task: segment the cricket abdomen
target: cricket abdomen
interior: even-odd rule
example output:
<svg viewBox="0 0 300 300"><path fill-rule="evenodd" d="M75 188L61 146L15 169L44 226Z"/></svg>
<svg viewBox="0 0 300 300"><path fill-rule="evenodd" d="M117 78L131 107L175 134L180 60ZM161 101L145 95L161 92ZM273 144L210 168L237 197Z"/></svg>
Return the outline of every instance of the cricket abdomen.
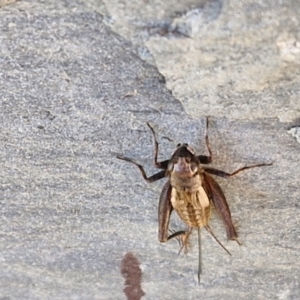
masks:
<svg viewBox="0 0 300 300"><path fill-rule="evenodd" d="M185 222L188 226L197 228L199 227L203 227L207 225L209 221L211 210L209 200L202 186L195 192L179 191L172 187L171 198L171 202L173 207L176 211L183 222Z"/></svg>

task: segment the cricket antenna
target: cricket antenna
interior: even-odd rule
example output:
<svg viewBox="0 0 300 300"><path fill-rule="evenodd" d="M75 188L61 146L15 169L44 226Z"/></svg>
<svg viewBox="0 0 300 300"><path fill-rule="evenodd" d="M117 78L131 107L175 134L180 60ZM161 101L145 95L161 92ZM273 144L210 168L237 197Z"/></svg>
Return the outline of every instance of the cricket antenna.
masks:
<svg viewBox="0 0 300 300"><path fill-rule="evenodd" d="M223 249L231 256L231 254L222 244L217 238L209 226L210 225L206 225L205 228L212 236Z"/></svg>

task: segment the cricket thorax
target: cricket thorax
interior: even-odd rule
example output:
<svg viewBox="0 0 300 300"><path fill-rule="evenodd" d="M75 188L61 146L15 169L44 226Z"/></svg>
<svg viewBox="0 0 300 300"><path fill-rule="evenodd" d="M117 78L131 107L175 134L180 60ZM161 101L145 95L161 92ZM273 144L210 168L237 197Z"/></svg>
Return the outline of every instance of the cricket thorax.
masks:
<svg viewBox="0 0 300 300"><path fill-rule="evenodd" d="M201 186L202 188L202 176L199 174L189 177L181 177L174 173L170 176L170 183L172 187L176 188L176 190L181 191L188 192L192 193L198 191Z"/></svg>
<svg viewBox="0 0 300 300"><path fill-rule="evenodd" d="M210 208L210 203L206 192L203 187L203 177L202 172L198 158L194 154L194 152L187 144L179 145L179 146L173 155L168 166L170 181L170 185L172 186L171 197L171 202L173 207L176 211L181 219L190 227L203 227L207 225L209 221L211 209Z"/></svg>
<svg viewBox="0 0 300 300"><path fill-rule="evenodd" d="M178 190L173 187L171 194L171 202L173 207L176 211L183 222L185 222L188 226L197 228L198 227L203 227L207 225L209 221L211 210L210 202L206 193L202 186L197 189L197 191L193 192L187 192Z"/></svg>

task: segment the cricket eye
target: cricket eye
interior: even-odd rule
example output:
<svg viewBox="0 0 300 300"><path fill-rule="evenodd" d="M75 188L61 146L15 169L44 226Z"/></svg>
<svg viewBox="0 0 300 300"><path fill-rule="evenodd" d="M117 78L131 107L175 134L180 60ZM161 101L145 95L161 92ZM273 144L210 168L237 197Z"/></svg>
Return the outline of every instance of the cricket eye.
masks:
<svg viewBox="0 0 300 300"><path fill-rule="evenodd" d="M176 147L177 147L177 148L181 146L181 144L179 142Z"/></svg>

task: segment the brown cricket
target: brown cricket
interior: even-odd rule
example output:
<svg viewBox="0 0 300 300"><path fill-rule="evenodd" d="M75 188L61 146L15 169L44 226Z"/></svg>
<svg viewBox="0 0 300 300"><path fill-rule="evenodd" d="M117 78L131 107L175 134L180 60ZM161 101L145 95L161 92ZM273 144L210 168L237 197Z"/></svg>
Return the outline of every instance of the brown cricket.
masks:
<svg viewBox="0 0 300 300"><path fill-rule="evenodd" d="M167 160L159 162L157 161L158 151L158 144L155 132L149 123L147 124L153 134L154 142L154 166L163 170L147 178L144 167L129 158L118 155L117 158L127 161L135 165L139 168L144 179L148 182L154 182L165 177L169 178L162 190L159 201L158 214L158 221L159 225L158 238L160 242L165 242L175 237L180 239L181 247L180 251L184 248L187 253L188 240L193 228L198 228L199 253L198 276L198 282L200 282L201 266L200 230L203 226L226 251L230 255L229 251L220 243L208 225L211 213L211 206L213 205L223 221L226 229L228 239L235 240L239 245L237 230L232 220L230 210L224 194L219 185L208 173L227 178L237 174L243 170L257 167L273 165L270 163L263 163L249 166L245 166L231 173L201 165L212 163L212 152L210 146L207 132L208 128L208 118L206 118L206 134L205 139L209 155L196 155L193 149L187 144L178 144L176 149L171 158ZM169 235L169 223L171 214L174 208L180 218L189 228L185 231L179 231Z"/></svg>

